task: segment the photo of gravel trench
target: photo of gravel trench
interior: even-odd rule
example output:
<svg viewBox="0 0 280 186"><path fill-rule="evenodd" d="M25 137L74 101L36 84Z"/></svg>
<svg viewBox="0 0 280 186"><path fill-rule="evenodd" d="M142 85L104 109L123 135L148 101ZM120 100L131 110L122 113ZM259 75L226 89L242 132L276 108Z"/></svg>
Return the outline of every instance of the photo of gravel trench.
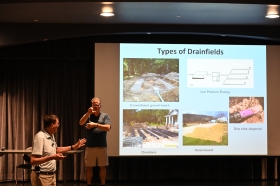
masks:
<svg viewBox="0 0 280 186"><path fill-rule="evenodd" d="M139 58L125 58L123 64L123 101L126 102L179 102L179 59L161 59Z"/></svg>

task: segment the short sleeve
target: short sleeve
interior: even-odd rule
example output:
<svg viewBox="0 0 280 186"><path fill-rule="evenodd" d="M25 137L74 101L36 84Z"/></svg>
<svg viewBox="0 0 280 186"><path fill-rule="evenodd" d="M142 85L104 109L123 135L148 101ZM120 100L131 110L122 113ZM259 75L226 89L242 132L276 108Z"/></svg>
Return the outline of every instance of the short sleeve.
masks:
<svg viewBox="0 0 280 186"><path fill-rule="evenodd" d="M43 143L44 145L43 140L44 140L43 136L38 133L39 134L35 135L33 142L32 153L34 155L43 155Z"/></svg>
<svg viewBox="0 0 280 186"><path fill-rule="evenodd" d="M111 124L111 120L109 115L107 114L106 114L104 123L107 124Z"/></svg>

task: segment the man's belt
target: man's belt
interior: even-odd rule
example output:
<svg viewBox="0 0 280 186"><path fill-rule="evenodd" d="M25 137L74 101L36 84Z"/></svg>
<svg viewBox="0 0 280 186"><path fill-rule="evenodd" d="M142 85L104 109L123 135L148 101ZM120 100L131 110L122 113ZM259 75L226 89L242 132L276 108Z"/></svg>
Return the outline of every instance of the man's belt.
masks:
<svg viewBox="0 0 280 186"><path fill-rule="evenodd" d="M52 175L56 173L55 171L53 172L48 172L38 171L32 170L37 174L41 174L48 175Z"/></svg>

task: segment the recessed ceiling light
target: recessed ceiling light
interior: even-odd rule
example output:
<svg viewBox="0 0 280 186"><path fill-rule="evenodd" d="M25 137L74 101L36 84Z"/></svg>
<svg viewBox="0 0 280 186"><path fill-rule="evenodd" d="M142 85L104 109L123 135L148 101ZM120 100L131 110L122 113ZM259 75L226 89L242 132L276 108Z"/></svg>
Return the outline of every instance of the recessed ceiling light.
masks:
<svg viewBox="0 0 280 186"><path fill-rule="evenodd" d="M274 18L279 18L279 15L277 14L267 14L266 17L267 18L273 19Z"/></svg>
<svg viewBox="0 0 280 186"><path fill-rule="evenodd" d="M271 18L271 19L275 18L279 18L279 14L278 9L279 9L279 5L268 5L267 13L266 18Z"/></svg>
<svg viewBox="0 0 280 186"><path fill-rule="evenodd" d="M108 17L114 16L114 13L110 12L103 12L99 15L101 16Z"/></svg>
<svg viewBox="0 0 280 186"><path fill-rule="evenodd" d="M175 16L178 17L178 18L182 16L180 15Z"/></svg>
<svg viewBox="0 0 280 186"><path fill-rule="evenodd" d="M107 4L105 5L111 4L115 4L112 2L103 2L100 4Z"/></svg>

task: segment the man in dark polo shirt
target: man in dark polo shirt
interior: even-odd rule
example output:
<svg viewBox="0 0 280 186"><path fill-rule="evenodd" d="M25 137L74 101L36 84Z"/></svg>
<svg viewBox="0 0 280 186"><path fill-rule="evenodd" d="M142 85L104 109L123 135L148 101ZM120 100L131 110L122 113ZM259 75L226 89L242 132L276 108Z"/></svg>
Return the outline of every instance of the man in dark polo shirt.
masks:
<svg viewBox="0 0 280 186"><path fill-rule="evenodd" d="M82 125L86 124L85 128L87 129L86 134L87 144L86 142L85 157L86 173L86 177L87 185L91 185L91 182L93 174L92 167L98 166L100 169L99 175L101 183L101 186L104 186L106 181L106 166L108 166L107 143L106 137L107 133L111 128L111 122L109 114L100 111L101 105L101 101L99 97L94 97L91 101L91 107L89 107L87 113L83 115L83 116L80 120L79 124Z"/></svg>

